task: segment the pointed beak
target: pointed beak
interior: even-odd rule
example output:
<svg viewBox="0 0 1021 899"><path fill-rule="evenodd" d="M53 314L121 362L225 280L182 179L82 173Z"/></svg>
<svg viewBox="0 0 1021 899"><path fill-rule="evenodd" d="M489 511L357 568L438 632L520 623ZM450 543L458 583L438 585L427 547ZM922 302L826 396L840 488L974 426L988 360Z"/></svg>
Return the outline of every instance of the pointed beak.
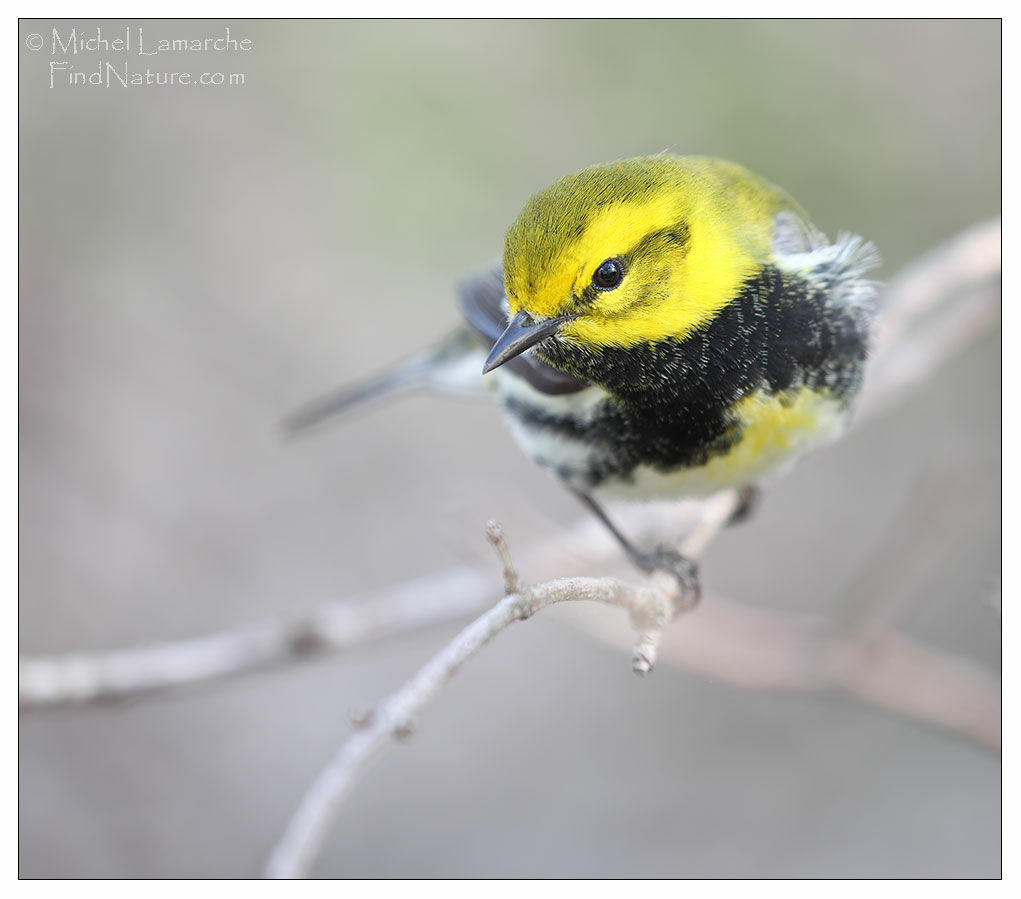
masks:
<svg viewBox="0 0 1021 899"><path fill-rule="evenodd" d="M519 355L541 341L554 334L566 323L578 317L578 313L570 313L536 323L525 310L521 310L512 319L504 331L494 344L483 368L483 374L487 373Z"/></svg>

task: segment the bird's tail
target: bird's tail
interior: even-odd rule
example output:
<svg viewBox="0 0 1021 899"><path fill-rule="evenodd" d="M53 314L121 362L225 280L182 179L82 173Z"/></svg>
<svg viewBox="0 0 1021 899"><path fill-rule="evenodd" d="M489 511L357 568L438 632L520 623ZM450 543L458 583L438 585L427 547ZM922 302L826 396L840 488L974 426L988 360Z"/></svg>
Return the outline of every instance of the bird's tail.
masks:
<svg viewBox="0 0 1021 899"><path fill-rule="evenodd" d="M446 393L473 394L482 391L481 369L484 355L476 339L467 328L461 328L431 349L403 361L373 377L310 401L287 416L282 422L285 433L292 434L305 431L322 423L328 419L372 401L393 397L419 388L431 388Z"/></svg>

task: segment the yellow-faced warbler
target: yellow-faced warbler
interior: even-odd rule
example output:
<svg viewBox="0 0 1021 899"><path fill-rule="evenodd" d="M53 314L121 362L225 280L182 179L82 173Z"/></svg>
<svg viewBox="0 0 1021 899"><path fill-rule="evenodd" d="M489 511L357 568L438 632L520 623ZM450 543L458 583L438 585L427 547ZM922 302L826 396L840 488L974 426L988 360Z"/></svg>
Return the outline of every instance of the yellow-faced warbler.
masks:
<svg viewBox="0 0 1021 899"><path fill-rule="evenodd" d="M830 243L789 195L738 165L708 158L659 155L591 166L532 196L506 234L502 266L464 283L459 293L466 326L433 349L369 382L311 404L290 419L291 428L302 428L362 401L415 386L444 385L464 373L495 388L514 437L532 459L551 471L601 518L639 568L669 570L697 598L695 565L666 546L641 553L615 528L591 494L601 490L632 498L698 496L735 486L750 500L757 481L840 431L861 384L875 308L876 286L863 276L879 262L874 246L846 233Z"/></svg>

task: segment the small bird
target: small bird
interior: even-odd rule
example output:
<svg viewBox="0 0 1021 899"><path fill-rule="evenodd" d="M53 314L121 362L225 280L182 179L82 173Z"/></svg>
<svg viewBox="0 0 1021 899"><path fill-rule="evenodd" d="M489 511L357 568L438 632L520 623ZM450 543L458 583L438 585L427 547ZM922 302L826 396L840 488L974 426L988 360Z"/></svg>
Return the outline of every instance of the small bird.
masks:
<svg viewBox="0 0 1021 899"><path fill-rule="evenodd" d="M460 285L460 305L466 324L434 348L366 383L310 404L288 419L291 430L302 429L366 400L420 386L449 387L487 380L498 395L514 438L535 462L551 471L603 521L638 568L672 572L692 602L700 595L696 565L668 546L640 551L616 527L593 496L596 492L636 499L703 496L736 487L749 505L760 479L786 468L803 452L840 434L861 385L876 308L877 286L864 275L880 263L874 245L847 233L830 243L788 194L738 165L711 158L663 154L596 165L565 177L531 197L506 234L502 264Z"/></svg>

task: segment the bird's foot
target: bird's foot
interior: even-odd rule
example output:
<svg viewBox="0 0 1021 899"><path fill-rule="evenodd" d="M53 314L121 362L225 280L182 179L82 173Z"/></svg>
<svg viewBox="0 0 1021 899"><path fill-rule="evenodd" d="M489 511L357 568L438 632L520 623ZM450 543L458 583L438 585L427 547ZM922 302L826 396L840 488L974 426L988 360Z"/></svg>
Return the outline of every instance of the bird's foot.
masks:
<svg viewBox="0 0 1021 899"><path fill-rule="evenodd" d="M636 566L647 573L659 571L672 575L677 581L680 588L681 610L686 610L696 606L702 596L697 562L669 547L661 545L649 552L634 554L633 561Z"/></svg>

